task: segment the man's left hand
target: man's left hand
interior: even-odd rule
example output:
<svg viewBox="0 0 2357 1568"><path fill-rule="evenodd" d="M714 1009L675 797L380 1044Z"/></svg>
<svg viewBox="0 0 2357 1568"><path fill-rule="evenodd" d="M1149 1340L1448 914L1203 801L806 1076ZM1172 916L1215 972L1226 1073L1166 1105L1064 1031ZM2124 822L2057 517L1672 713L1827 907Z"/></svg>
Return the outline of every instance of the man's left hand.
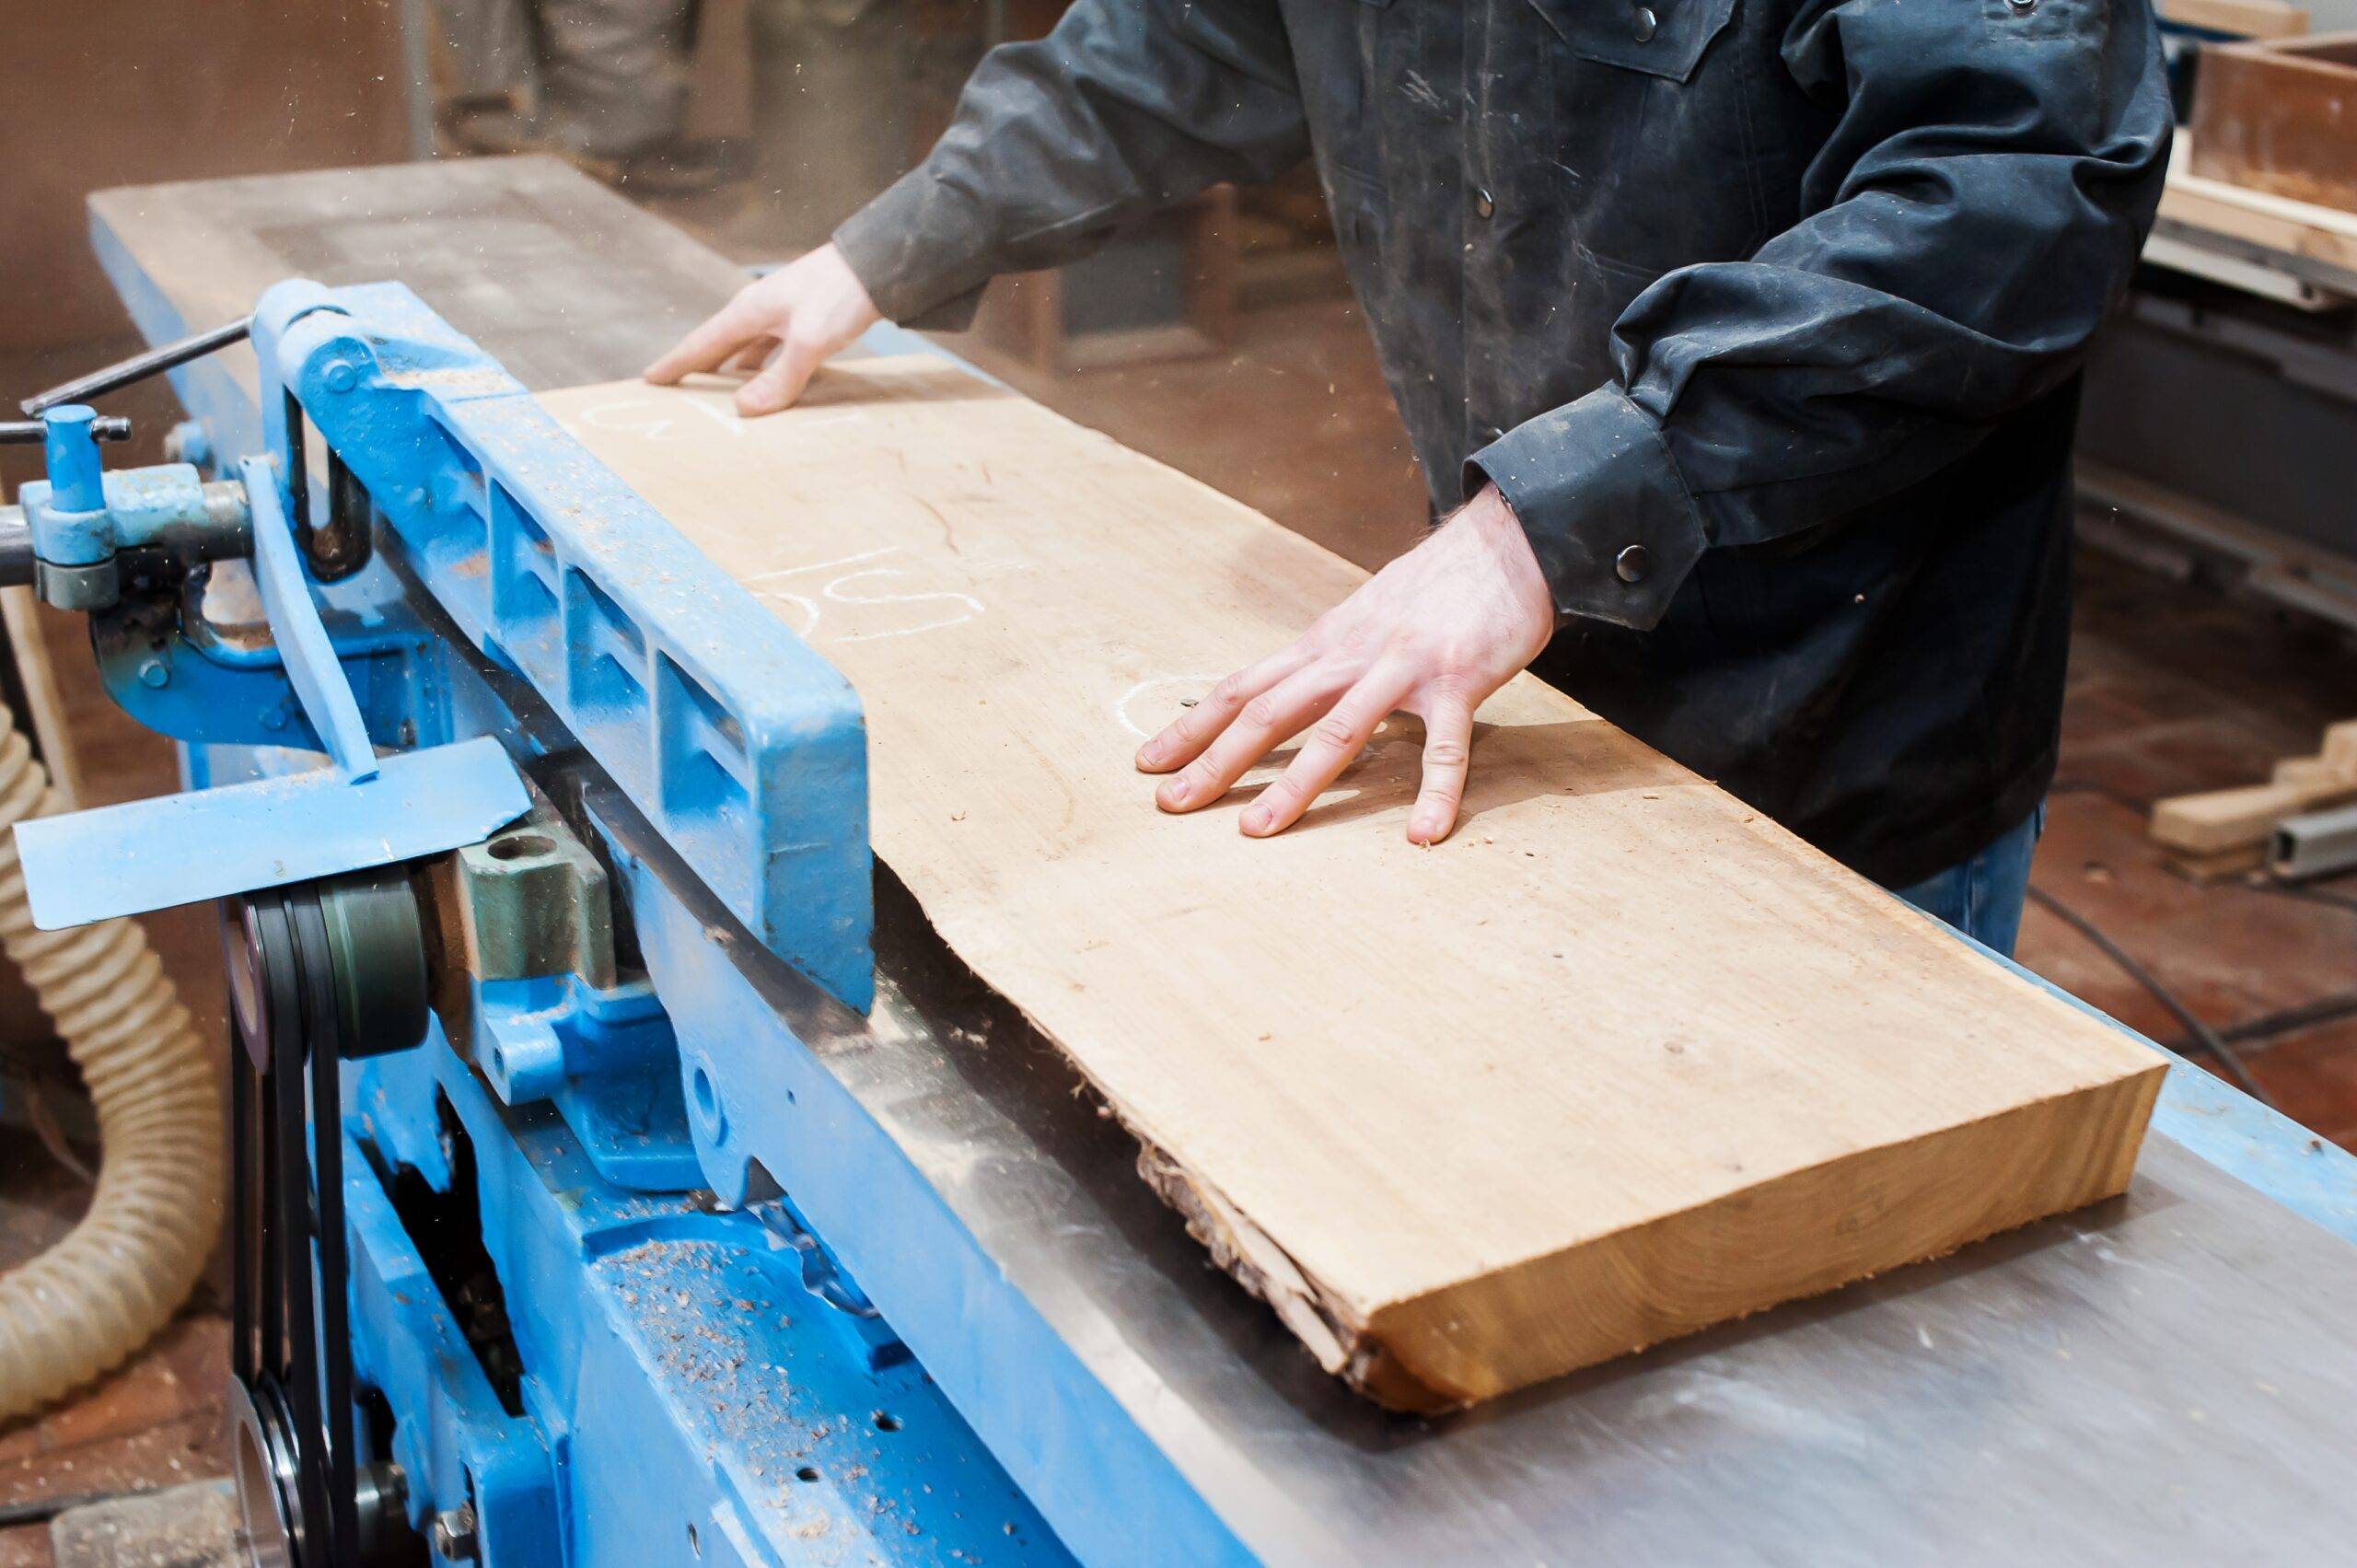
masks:
<svg viewBox="0 0 2357 1568"><path fill-rule="evenodd" d="M1305 727L1311 731L1287 769L1243 811L1239 826L1248 836L1266 837L1290 827L1361 751L1388 714L1403 711L1422 718L1425 730L1421 788L1409 819L1407 837L1421 845L1437 842L1452 830L1465 795L1476 709L1544 648L1554 624L1550 591L1519 523L1493 485L1487 487L1414 549L1396 559L1287 647L1219 683L1209 696L1145 743L1136 756L1141 771L1175 773L1155 793L1162 809L1184 813L1218 800L1255 764Z"/></svg>

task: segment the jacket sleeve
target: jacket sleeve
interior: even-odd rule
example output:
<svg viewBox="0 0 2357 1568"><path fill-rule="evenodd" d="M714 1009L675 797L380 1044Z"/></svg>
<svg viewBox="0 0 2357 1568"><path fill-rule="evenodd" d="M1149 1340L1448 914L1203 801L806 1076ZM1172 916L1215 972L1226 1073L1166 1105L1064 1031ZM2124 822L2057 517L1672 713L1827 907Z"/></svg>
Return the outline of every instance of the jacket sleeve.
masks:
<svg viewBox="0 0 2357 1568"><path fill-rule="evenodd" d="M1805 0L1782 39L1782 62L1802 88L1839 116L1804 185L1804 219L1740 262L1693 265L1666 274L1631 303L1613 330L1614 380L1510 431L1469 459L1468 480L1492 479L1522 521L1551 587L1559 617L1590 616L1643 629L1655 623L1704 548L1754 544L1840 519L1933 475L1968 452L1999 421L2065 382L2131 274L2160 196L2172 123L2156 30L2145 0Z"/></svg>
<svg viewBox="0 0 2357 1568"><path fill-rule="evenodd" d="M842 225L833 240L887 318L915 325L958 327L970 319L983 285L999 273L1055 265L1086 255L1121 222L1174 203L1222 180L1267 180L1307 155L1308 139L1288 40L1274 0L1077 0L1044 40L998 46L985 56L963 90L951 125L923 162Z"/></svg>

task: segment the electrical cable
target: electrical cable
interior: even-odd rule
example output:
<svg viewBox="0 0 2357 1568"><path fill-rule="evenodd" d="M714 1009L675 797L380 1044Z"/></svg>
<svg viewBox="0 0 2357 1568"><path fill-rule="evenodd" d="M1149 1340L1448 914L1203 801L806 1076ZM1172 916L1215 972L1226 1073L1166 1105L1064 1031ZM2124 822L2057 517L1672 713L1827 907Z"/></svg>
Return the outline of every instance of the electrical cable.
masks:
<svg viewBox="0 0 2357 1568"><path fill-rule="evenodd" d="M2221 1039L2235 1046L2269 1046L2279 1037L2357 1016L2357 992L2344 993L2251 1017L2216 1029ZM2178 1036L2160 1042L2181 1053L2200 1048L2198 1043Z"/></svg>
<svg viewBox="0 0 2357 1568"><path fill-rule="evenodd" d="M2068 924L2149 993L2177 1019L2189 1040L2193 1040L2249 1096L2274 1109L2275 1101L2257 1082L2234 1049L2149 971L2094 923L2044 890L2033 886L2026 890L2028 899Z"/></svg>

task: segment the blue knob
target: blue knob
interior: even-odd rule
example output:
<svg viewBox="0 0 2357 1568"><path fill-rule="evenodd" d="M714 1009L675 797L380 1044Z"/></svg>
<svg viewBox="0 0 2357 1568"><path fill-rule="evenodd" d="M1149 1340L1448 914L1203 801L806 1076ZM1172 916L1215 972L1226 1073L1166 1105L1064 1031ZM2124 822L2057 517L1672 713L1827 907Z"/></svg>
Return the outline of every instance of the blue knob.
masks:
<svg viewBox="0 0 2357 1568"><path fill-rule="evenodd" d="M51 507L62 512L91 512L104 507L100 460L96 437L94 411L87 405L72 404L49 409L42 415L45 430L45 461L52 490Z"/></svg>

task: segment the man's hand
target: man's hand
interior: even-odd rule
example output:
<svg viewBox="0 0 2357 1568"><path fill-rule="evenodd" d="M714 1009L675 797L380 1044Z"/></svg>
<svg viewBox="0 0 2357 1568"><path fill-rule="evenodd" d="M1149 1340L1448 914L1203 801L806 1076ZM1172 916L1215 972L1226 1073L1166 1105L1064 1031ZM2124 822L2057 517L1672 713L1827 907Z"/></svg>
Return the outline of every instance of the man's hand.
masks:
<svg viewBox="0 0 2357 1568"><path fill-rule="evenodd" d="M819 365L882 319L866 290L831 243L742 288L727 304L644 371L646 381L672 385L687 374L768 364L736 392L735 405L741 417L755 417L783 410L800 397Z"/></svg>
<svg viewBox="0 0 2357 1568"><path fill-rule="evenodd" d="M1429 845L1445 838L1455 825L1467 784L1475 710L1543 649L1552 631L1552 607L1544 578L1515 517L1491 485L1428 538L1389 564L1288 647L1219 683L1209 696L1141 747L1136 764L1150 773L1184 768L1156 790L1159 807L1182 813L1218 800L1254 763L1306 726L1315 726L1288 767L1241 815L1240 828L1248 836L1265 837L1289 827L1357 756L1387 716L1399 710L1420 716L1425 727L1422 785L1406 830L1411 842Z"/></svg>

